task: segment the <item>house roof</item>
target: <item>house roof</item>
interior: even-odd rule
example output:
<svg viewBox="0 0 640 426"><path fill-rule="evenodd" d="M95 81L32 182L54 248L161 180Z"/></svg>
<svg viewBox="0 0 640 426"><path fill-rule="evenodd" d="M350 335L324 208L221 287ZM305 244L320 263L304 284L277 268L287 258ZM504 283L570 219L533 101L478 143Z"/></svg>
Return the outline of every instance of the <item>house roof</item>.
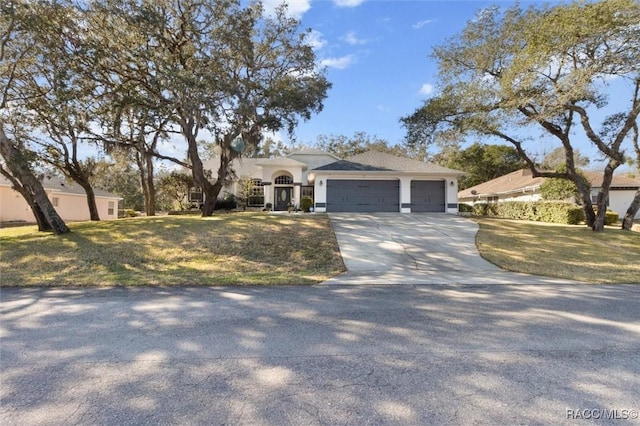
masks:
<svg viewBox="0 0 640 426"><path fill-rule="evenodd" d="M42 184L45 190L49 190L62 193L86 196L85 190L75 182L66 180L65 178L48 176L44 176L42 180ZM115 198L122 199L122 197L106 191L94 188L94 193L96 197ZM13 186L11 182L3 176L0 176L0 185L12 187Z"/></svg>
<svg viewBox="0 0 640 426"><path fill-rule="evenodd" d="M259 159L262 160L255 163L258 166L272 166L293 167L301 167L303 170L307 168L307 164L287 157L277 157L279 158Z"/></svg>
<svg viewBox="0 0 640 426"><path fill-rule="evenodd" d="M420 172L463 175L461 171L443 167L433 163L424 162L404 157L397 156L379 151L372 150L351 157L346 160L363 164L390 170L410 172Z"/></svg>
<svg viewBox="0 0 640 426"><path fill-rule="evenodd" d="M473 197L472 191L476 192L475 196L481 196L527 192L533 192L538 190L546 178L542 177L533 177L530 169L521 169L466 189L458 193L458 197L461 199ZM623 175L619 176L614 175L612 181L611 187L636 189L640 187L640 180ZM602 180L602 173L598 172L586 172L584 173L590 182L592 187L597 188L601 186Z"/></svg>
<svg viewBox="0 0 640 426"><path fill-rule="evenodd" d="M308 148L292 152L286 156L289 157L296 155L321 155L330 156L338 160L339 158L333 154L320 150L318 149Z"/></svg>
<svg viewBox="0 0 640 426"><path fill-rule="evenodd" d="M444 167L431 163L427 163L411 159L377 151L369 151L348 158L345 160L340 160L313 170L340 171L394 171L418 173L447 174L462 175L464 172Z"/></svg>
<svg viewBox="0 0 640 426"><path fill-rule="evenodd" d="M640 186L640 179L627 175L614 175L612 179L611 187L620 188L638 189ZM584 172L584 175L589 179L590 183L593 188L597 188L601 187L603 179L603 172Z"/></svg>
<svg viewBox="0 0 640 426"><path fill-rule="evenodd" d="M478 195L485 195L511 193L522 192L526 191L531 192L538 190L546 178L540 177L533 178L531 171L527 169L521 169L466 189L458 193L458 198L466 198L474 196L473 191Z"/></svg>
<svg viewBox="0 0 640 426"><path fill-rule="evenodd" d="M393 171L390 169L381 167L377 167L360 163L344 160L341 160L313 169L318 171L322 170L327 171Z"/></svg>

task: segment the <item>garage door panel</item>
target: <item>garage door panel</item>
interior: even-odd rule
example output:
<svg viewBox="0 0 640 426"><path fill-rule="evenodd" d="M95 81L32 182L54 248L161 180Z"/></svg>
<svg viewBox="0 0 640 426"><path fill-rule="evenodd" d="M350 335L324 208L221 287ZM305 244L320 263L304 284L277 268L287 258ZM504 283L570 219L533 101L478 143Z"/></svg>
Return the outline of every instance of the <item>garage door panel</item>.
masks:
<svg viewBox="0 0 640 426"><path fill-rule="evenodd" d="M411 212L445 212L445 181L421 181L415 180L411 182Z"/></svg>
<svg viewBox="0 0 640 426"><path fill-rule="evenodd" d="M383 180L327 180L327 212L399 212L399 181Z"/></svg>

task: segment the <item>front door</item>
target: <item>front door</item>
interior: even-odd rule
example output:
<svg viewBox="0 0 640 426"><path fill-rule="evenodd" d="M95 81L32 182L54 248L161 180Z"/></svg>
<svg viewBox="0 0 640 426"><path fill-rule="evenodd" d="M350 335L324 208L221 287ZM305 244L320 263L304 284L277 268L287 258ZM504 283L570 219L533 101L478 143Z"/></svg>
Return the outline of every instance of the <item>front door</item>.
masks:
<svg viewBox="0 0 640 426"><path fill-rule="evenodd" d="M279 211L283 211L287 210L288 206L291 202L292 198L292 192L293 188L289 187L275 187L275 200L276 198L275 206L275 210Z"/></svg>

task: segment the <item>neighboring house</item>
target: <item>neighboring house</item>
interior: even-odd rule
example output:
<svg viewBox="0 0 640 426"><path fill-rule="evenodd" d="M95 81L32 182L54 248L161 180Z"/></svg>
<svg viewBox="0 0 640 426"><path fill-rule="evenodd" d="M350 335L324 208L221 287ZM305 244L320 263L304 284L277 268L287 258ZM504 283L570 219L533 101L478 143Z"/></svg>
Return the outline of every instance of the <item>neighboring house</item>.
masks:
<svg viewBox="0 0 640 426"><path fill-rule="evenodd" d="M59 178L44 177L42 184L54 207L64 221L83 221L90 220L89 210L85 190L78 185ZM31 209L20 193L12 189L12 184L4 176L0 176L0 222L24 222L35 223L35 218ZM118 202L123 198L103 191L95 189L96 203L100 219L106 220L118 218Z"/></svg>
<svg viewBox="0 0 640 426"><path fill-rule="evenodd" d="M267 159L245 158L235 161L233 167L238 178L250 181L249 206L264 207L269 203L274 210L286 210L288 205L299 205L302 197L311 197L316 212L430 212L457 213L457 179L463 172L427 163L375 151L371 151L342 160L329 153L311 149L294 152L285 157ZM236 195L239 193L238 180L222 190ZM205 168L215 171L218 163L214 160L205 163Z"/></svg>
<svg viewBox="0 0 640 426"><path fill-rule="evenodd" d="M540 177L532 177L531 170L523 169L501 176L497 178L466 189L458 193L459 203L470 204L477 202L485 202L489 203L511 201L536 201L542 199L540 189L546 178ZM608 208L621 216L624 215L632 201L636 192L640 186L640 179L614 175L611 186L607 203ZM602 174L595 172L584 172L591 185L592 202L595 202L602 183ZM640 211L635 217L640 219Z"/></svg>

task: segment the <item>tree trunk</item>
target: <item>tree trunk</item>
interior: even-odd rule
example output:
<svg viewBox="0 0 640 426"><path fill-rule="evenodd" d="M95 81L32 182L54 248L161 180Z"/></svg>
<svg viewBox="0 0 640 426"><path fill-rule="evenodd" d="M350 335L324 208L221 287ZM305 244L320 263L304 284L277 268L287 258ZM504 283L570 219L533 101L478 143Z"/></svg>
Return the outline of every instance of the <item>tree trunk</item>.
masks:
<svg viewBox="0 0 640 426"><path fill-rule="evenodd" d="M153 157L150 152L146 151L144 154L144 160L146 165L145 169L146 175L146 187L149 194L144 198L147 200L147 204L146 208L147 216L155 216L156 212L156 197L154 179L154 170Z"/></svg>
<svg viewBox="0 0 640 426"><path fill-rule="evenodd" d="M135 154L136 163L138 167L139 177L144 199L145 214L149 216L150 210L150 194L148 184L146 169L146 163L142 155L139 151L136 151Z"/></svg>
<svg viewBox="0 0 640 426"><path fill-rule="evenodd" d="M84 190L86 194L88 207L90 214L90 221L100 221L100 219L95 197L95 193L93 188L89 181L83 176L76 175L72 175L72 179L81 186Z"/></svg>
<svg viewBox="0 0 640 426"><path fill-rule="evenodd" d="M606 220L606 203L613 176L614 170L621 164L617 160L611 159L605 167L601 188L597 196L597 212L595 221L592 229L596 232L603 232Z"/></svg>
<svg viewBox="0 0 640 426"><path fill-rule="evenodd" d="M222 189L228 168L229 160L225 152L224 146L222 147L221 160L221 164L218 173L218 178L215 183L211 183L207 178L204 172L203 164L198 152L197 139L197 130L193 119L181 119L181 124L182 132L188 143L188 154L192 167L192 174L194 183L202 189L205 199L203 204L202 213L203 217L212 216L217 198Z"/></svg>
<svg viewBox="0 0 640 426"><path fill-rule="evenodd" d="M632 202L627 210L622 223L622 229L627 230L631 230L633 225L634 219L637 213L640 209L640 189L638 189L636 193Z"/></svg>
<svg viewBox="0 0 640 426"><path fill-rule="evenodd" d="M46 193L41 183L33 174L29 168L28 162L21 151L13 145L4 133L4 129L0 126L0 153L4 159L11 175L15 181L19 182L21 189L21 193L31 208L38 224L39 230L50 230L57 234L61 234L69 232L68 228L53 206Z"/></svg>

